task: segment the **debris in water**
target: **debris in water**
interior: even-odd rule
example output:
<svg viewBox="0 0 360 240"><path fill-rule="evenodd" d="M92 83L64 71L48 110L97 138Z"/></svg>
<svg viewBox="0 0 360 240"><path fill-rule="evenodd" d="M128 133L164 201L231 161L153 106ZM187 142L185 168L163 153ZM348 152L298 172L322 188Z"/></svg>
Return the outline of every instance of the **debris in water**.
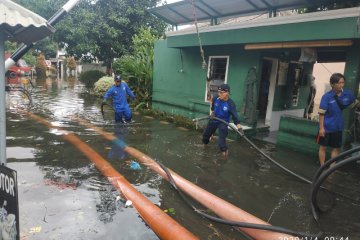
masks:
<svg viewBox="0 0 360 240"><path fill-rule="evenodd" d="M140 170L141 168L140 164L135 161L132 160L130 163L130 168L133 170Z"/></svg>
<svg viewBox="0 0 360 240"><path fill-rule="evenodd" d="M132 205L132 201L131 200L127 200L125 204L125 207L130 207Z"/></svg>

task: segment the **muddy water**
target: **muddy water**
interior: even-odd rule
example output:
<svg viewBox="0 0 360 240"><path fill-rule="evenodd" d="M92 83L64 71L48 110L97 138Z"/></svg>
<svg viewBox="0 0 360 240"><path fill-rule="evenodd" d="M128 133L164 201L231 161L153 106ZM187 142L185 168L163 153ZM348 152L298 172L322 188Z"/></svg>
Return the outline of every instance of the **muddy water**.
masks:
<svg viewBox="0 0 360 240"><path fill-rule="evenodd" d="M278 168L261 156L243 140L229 141L229 158L225 161L219 154L215 138L205 149L201 143L201 132L179 128L174 125L134 113L135 124L126 127L113 125L111 112L107 111L104 119L100 112L101 100L88 95L83 87L74 79L64 80L47 79L42 81L38 80L32 92L33 102L32 112L46 119L55 125L73 132L106 159L137 189L156 205L201 239L250 239L233 228L208 221L195 214L181 199L169 184L156 174L143 166L139 169L133 169L131 163L134 159L90 129L84 127L75 121L73 117L85 119L104 130L115 134L129 145L150 156L197 185L271 224L302 232L317 233L321 231L328 237L349 237L349 239L360 239L360 205L359 170L357 164L337 172L328 180L327 185L334 190L348 196L354 200L321 192L319 200L324 208L331 206L331 210L321 214L319 224L314 221L311 214L309 202L310 187ZM62 138L63 132L48 128L26 117L14 107L10 107L7 112L7 148L8 166L18 171L21 239L159 239L138 215L134 208L125 206L125 200L99 172L89 160L73 146ZM256 142L262 149L291 170L310 179L318 167L317 158L274 147L274 145ZM202 209L201 205L193 204Z"/></svg>

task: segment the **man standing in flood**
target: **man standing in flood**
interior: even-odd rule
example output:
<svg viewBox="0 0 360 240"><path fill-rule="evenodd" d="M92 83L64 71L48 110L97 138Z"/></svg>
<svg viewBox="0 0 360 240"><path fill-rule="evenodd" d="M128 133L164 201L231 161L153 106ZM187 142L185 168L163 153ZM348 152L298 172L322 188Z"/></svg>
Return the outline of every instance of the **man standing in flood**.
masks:
<svg viewBox="0 0 360 240"><path fill-rule="evenodd" d="M218 89L218 98L213 98L211 108L211 116L221 119L228 123L230 122L230 116L231 116L235 124L240 132L242 132L242 128L240 124L239 118L236 111L236 107L234 102L229 96L230 92L230 88L228 84L222 84ZM226 142L226 138L228 134L228 125L218 120L214 119L210 119L208 124L203 134L202 142L206 145L209 143L210 138L215 132L218 129L219 136L218 145L223 156L226 157L228 156L228 148Z"/></svg>
<svg viewBox="0 0 360 240"><path fill-rule="evenodd" d="M319 157L320 165L323 165L325 163L326 155L326 149L328 145L331 149L331 159L339 155L342 142L342 132L344 128L344 121L342 113L342 110L354 103L358 106L359 105L358 101L355 102L355 97L351 91L347 89L343 89L345 82L345 76L339 73L334 73L330 78L330 83L332 90L328 92L323 95L320 102L319 113L319 132L317 138L317 143L320 145L319 150Z"/></svg>
<svg viewBox="0 0 360 240"><path fill-rule="evenodd" d="M115 112L115 122L127 123L131 122L132 117L132 113L129 106L126 96L129 95L132 100L136 99L134 94L128 86L127 83L121 81L121 75L116 75L114 78L114 85L108 89L104 96L103 102L106 103L109 98L112 97L113 101L113 108Z"/></svg>

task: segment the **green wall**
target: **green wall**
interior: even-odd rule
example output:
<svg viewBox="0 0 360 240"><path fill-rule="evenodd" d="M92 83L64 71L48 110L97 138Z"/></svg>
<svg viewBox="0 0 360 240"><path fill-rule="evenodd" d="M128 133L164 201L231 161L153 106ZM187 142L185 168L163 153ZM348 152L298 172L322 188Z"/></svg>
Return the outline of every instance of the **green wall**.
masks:
<svg viewBox="0 0 360 240"><path fill-rule="evenodd" d="M348 49L346 63L344 72L345 78L346 76L345 88L351 89L356 97L359 89L360 73L360 45L358 41L357 44ZM348 108L343 111L345 123L345 130L343 136L343 142L346 146L351 141L352 141L351 137L351 133L354 122L354 110L349 108Z"/></svg>
<svg viewBox="0 0 360 240"><path fill-rule="evenodd" d="M355 42L353 46L341 49L329 46L328 50L330 54L334 50L346 50L346 59L345 76L347 77L346 88L354 89L354 93L358 92L360 75L360 53L359 32L357 28L357 18L356 17L308 22L226 30L226 29L210 32L204 32L200 34L207 63L210 56L229 56L229 61L227 81L231 88L231 98L235 101L238 112L241 108L246 89L244 89L247 74L249 69L255 65L257 72L258 84L260 84L262 59L265 57L288 61L298 61L301 49L244 50L244 44L251 43L301 41L314 40L351 39ZM199 40L196 34L168 36L166 40L157 41L155 46L153 95L153 108L162 111L191 118L203 116L208 114L210 104L205 101L206 77L207 69L201 69L202 61L199 46ZM313 154L317 153L318 147L314 140L317 129L318 123L299 118L289 117L281 117L278 139L278 144L297 150ZM273 107L273 111L305 109L310 88L310 80L300 86L300 95L297 107L291 106L291 90L294 84L294 79L288 78L286 86L276 86L275 97ZM344 141L350 141L348 130L353 123L352 111L348 109L344 111L346 128ZM311 74L314 64L305 64L304 69L304 75Z"/></svg>
<svg viewBox="0 0 360 240"><path fill-rule="evenodd" d="M287 116L282 116L280 122L280 127L277 136L277 145L292 149L301 152L307 153L315 156L318 152L319 146L316 142L316 135L318 131L318 122L295 117Z"/></svg>
<svg viewBox="0 0 360 240"><path fill-rule="evenodd" d="M165 40L160 40L155 45L154 77L153 92L153 108L170 113L182 115L186 117L192 118L205 115L209 113L209 103L205 102L206 79L207 67L204 71L201 67L202 62L199 47L183 48L179 49L173 48L168 48ZM226 46L204 47L205 59L207 62L210 56L229 56L229 61L227 82L231 88L231 97L235 102L239 111L243 100L244 88L244 83L249 69L253 66L258 66L260 54L243 51L243 46L237 45Z"/></svg>

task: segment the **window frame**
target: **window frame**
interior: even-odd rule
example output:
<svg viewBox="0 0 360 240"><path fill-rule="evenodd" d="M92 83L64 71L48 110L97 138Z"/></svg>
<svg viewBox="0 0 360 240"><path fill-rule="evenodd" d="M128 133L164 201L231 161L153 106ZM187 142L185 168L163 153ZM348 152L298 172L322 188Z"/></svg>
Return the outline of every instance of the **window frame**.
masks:
<svg viewBox="0 0 360 240"><path fill-rule="evenodd" d="M220 56L215 55L213 56L209 56L208 61L207 77L207 78L211 77L209 76L210 72L211 66L210 66L212 62L211 60L214 59L225 58L226 60L226 66L225 70L224 83L227 83L228 74L229 64L230 56L228 55L218 55ZM207 102L211 102L212 98L210 99L207 97L211 80L207 81L207 79L206 78L206 84L205 88L204 101Z"/></svg>

